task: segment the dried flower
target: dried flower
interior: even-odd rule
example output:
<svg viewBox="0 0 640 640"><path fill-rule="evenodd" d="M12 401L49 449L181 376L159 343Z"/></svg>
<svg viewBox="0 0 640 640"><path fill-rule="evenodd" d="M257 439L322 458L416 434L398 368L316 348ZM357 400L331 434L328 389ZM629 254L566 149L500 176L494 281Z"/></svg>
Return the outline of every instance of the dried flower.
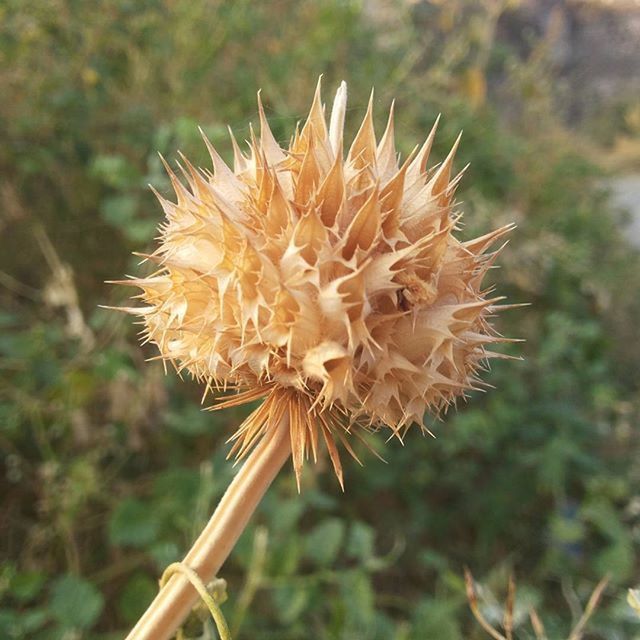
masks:
<svg viewBox="0 0 640 640"><path fill-rule="evenodd" d="M251 135L248 155L243 154L234 139L234 167L231 171L205 137L214 171L196 169L182 156L186 187L167 166L177 199L175 204L158 195L166 216L158 249L147 258L159 266L152 276L126 281L141 288L145 307L126 309L142 317L147 340L157 344L162 358L206 383L207 390L235 389L216 406L226 407L264 398L262 405L237 429L233 450L242 458L283 415L288 412L294 468L299 481L304 458L317 455L319 440L324 440L341 485L342 475L336 440L353 453L346 436L360 428L387 427L399 438L413 422L422 425L424 413L438 414L479 383L478 374L487 359L496 355L487 346L503 340L488 323L500 300L482 289L482 279L499 251L486 251L512 227L508 226L465 243L455 237L460 218L453 197L461 175L451 176L458 141L439 167L426 169L437 123L424 144L399 165L394 143L393 106L383 138L376 142L371 104L344 160L343 130L346 107L346 84L338 89L327 128L319 85L307 120L284 151L272 135L259 97L260 138Z"/></svg>

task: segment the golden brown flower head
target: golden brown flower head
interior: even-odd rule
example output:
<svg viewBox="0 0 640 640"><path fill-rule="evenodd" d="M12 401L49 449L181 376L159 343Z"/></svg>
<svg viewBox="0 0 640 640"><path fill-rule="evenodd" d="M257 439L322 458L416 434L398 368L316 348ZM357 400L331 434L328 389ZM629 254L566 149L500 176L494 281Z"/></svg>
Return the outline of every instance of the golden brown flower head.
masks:
<svg viewBox="0 0 640 640"><path fill-rule="evenodd" d="M438 167L426 169L436 125L423 145L399 166L394 144L393 107L382 139L375 140L371 101L363 122L344 160L343 129L346 106L346 84L339 87L327 127L318 87L307 121L284 150L272 136L259 99L260 137L251 136L248 156L241 152L234 140L234 167L231 171L205 137L214 171L196 169L184 158L185 187L167 167L177 196L176 204L158 196L166 215L159 247L151 257L160 269L148 278L134 279L147 306L131 310L143 317L147 339L157 344L162 357L216 389L232 387L240 393L221 403L223 407L269 396L238 430L234 449L243 455L282 413L289 412L295 468L298 476L305 456L316 453L318 433L323 435L340 481L341 473L334 438L342 439L353 426L388 427L398 436L412 423L422 424L425 412L438 413L478 383L477 373L491 353L485 346L502 340L488 325L497 299L488 299L480 284L496 253L485 253L510 227L461 243L454 235L460 217L452 201L460 176L450 176L458 142Z"/></svg>

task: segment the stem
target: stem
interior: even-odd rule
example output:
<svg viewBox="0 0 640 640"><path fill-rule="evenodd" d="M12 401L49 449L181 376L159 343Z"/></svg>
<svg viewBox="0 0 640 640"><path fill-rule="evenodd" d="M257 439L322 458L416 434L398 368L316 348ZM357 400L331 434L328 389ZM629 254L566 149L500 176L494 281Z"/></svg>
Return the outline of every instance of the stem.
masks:
<svg viewBox="0 0 640 640"><path fill-rule="evenodd" d="M270 436L265 436L250 454L223 496L207 525L186 556L183 562L197 573L205 584L213 579L228 556L267 489L291 453L288 413L285 414ZM197 591L182 574L174 574L157 595L125 640L169 640L180 626L199 598Z"/></svg>

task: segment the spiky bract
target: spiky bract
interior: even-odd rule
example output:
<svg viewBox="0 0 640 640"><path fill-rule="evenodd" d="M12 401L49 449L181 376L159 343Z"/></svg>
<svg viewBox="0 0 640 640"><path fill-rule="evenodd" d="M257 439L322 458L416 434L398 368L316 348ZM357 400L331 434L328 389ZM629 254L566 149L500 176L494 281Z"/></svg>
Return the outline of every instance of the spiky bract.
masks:
<svg viewBox="0 0 640 640"><path fill-rule="evenodd" d="M269 397L237 432L236 448L242 455L284 410L290 413L294 466L298 475L305 455L316 452L319 431L323 435L340 479L341 475L334 439L357 426L390 428L398 436L413 422L422 424L424 412L438 413L478 383L477 373L491 353L485 346L501 340L487 322L498 299L488 299L480 284L495 255L486 251L508 228L463 243L454 236L460 214L454 210L453 196L460 177L450 175L457 142L448 157L435 169L426 169L435 131L400 167L394 144L393 107L383 137L376 142L371 104L347 155L343 158L343 129L346 106L346 84L338 89L328 127L318 87L306 124L294 134L287 150L283 150L272 135L259 99L260 137L251 136L248 156L234 143L234 167L231 171L205 137L214 171L196 169L183 157L186 186L168 169L177 197L176 204L158 196L166 214L159 247L151 257L160 269L148 278L134 279L147 306L132 310L142 316L147 338L158 346L161 356L215 389L232 387L240 392L222 406Z"/></svg>

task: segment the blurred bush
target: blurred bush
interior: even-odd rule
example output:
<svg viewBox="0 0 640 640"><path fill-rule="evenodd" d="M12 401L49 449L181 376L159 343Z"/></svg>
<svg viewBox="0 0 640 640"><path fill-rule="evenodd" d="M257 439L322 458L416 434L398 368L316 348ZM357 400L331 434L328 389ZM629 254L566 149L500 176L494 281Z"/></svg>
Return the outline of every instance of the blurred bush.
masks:
<svg viewBox="0 0 640 640"><path fill-rule="evenodd" d="M146 185L169 192L157 151L173 159L178 148L201 164L207 163L198 125L229 155L226 123L243 139L255 114L255 91L261 87L275 135L286 139L307 108L318 74L324 73L326 99L340 78L349 80L352 108L360 116L374 84L380 124L392 96L397 98L397 128L404 154L426 134L439 111L444 118L435 153L441 159L460 129L465 130L458 166L471 162L461 192L468 235L514 220L519 226L501 259L500 288L512 301L533 303L500 323L502 332L527 339L511 352L526 356L522 363L497 363L487 378L498 388L435 425L436 440L409 434L406 447L371 439L388 465L363 452L365 467L348 466L344 496L321 463L308 468L300 497L290 474L282 473L224 570L231 598L223 607L236 631L244 638L455 639L483 637L467 613L462 566L470 565L483 584L485 615L498 621L506 575L515 568L518 578L516 637L532 638L526 611L535 605L552 639L566 635L597 580L608 572L614 577L587 637L615 640L640 636L640 628L623 600L637 573L640 520L638 416L640 267L607 200L591 143L579 132L568 133L558 117L543 39L524 62L495 40L495 26L508 3L416 3L277 0L273 2L78 0L6 0L0 8L0 133L0 227L5 249L0 255L0 439L3 463L0 589L0 636L17 639L120 638L153 596L161 570L184 553L233 474L223 443L241 413L209 414L199 410L199 388L162 372L151 347L139 348L131 321L96 306L124 302L102 281L139 270L130 253L150 247L161 213Z"/></svg>

